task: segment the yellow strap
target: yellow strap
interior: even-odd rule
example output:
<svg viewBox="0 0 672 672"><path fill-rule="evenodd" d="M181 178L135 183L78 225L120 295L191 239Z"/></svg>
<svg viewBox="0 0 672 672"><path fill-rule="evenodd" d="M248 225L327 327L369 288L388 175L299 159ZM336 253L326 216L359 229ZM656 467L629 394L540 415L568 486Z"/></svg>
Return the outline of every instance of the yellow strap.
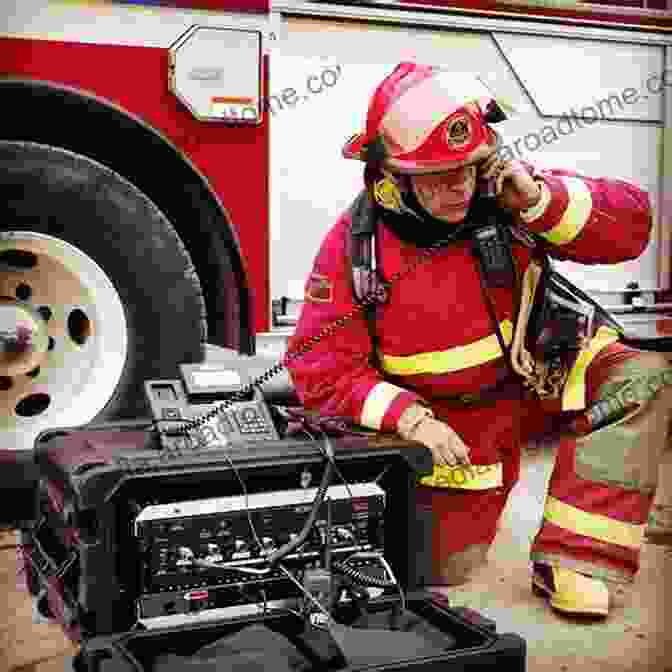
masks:
<svg viewBox="0 0 672 672"><path fill-rule="evenodd" d="M448 350L422 353L408 356L393 356L381 354L382 366L387 373L395 375L434 374L448 373L479 365L498 358L503 354L495 333L489 336L469 344L452 348ZM510 320L506 319L499 323L504 342L508 345L512 342L513 326Z"/></svg>
<svg viewBox="0 0 672 672"><path fill-rule="evenodd" d="M548 496L545 503L544 518L550 522L573 533L606 542L633 549L639 549L642 544L646 525L625 523L602 515L589 513L560 501L554 497Z"/></svg>
<svg viewBox="0 0 672 672"><path fill-rule="evenodd" d="M563 411L584 409L586 405L585 379L587 368L600 350L619 339L619 333L614 329L604 326L599 329L586 348L580 352L569 374L563 391L562 406Z"/></svg>
<svg viewBox="0 0 672 672"><path fill-rule="evenodd" d="M503 485L503 466L501 462L488 465L473 465L470 473L464 466L450 467L443 465L435 465L432 474L421 478L420 484L427 486L477 490L495 488Z"/></svg>
<svg viewBox="0 0 672 672"><path fill-rule="evenodd" d="M552 243L558 245L567 244L576 238L582 230L592 211L592 195L586 183L581 178L561 176L559 178L564 184L568 192L569 201L566 209L559 223L549 231L541 232L540 235Z"/></svg>

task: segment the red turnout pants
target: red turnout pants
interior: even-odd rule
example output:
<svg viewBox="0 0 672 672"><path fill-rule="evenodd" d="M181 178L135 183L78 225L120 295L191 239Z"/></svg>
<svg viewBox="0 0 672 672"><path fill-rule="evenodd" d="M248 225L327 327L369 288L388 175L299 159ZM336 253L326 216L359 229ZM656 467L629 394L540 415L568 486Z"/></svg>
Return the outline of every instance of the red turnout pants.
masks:
<svg viewBox="0 0 672 672"><path fill-rule="evenodd" d="M657 484L658 465L667 441L672 403L672 368L661 354L634 350L616 342L597 353L585 372L586 405L616 394L627 400L629 411L618 420L584 435L562 433L544 507L543 519L532 545L530 560L563 566L598 578L628 583L638 570L640 546ZM467 576L472 565L478 565L495 537L499 519L512 489L519 479L521 447L535 437L567 425L576 414L561 411L561 400L540 401L516 384L503 389L497 401L461 407L436 401L432 406L437 416L451 426L470 448L476 475L470 480L459 473L441 486L418 486L418 504L434 511L433 556L436 583L459 583Z"/></svg>

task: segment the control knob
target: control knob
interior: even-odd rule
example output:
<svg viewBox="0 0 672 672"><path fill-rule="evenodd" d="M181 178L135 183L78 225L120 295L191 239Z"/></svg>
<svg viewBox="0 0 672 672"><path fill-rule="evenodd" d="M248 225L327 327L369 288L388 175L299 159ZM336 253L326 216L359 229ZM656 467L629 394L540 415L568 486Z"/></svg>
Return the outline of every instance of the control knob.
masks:
<svg viewBox="0 0 672 672"><path fill-rule="evenodd" d="M193 551L188 547L179 547L177 550L177 565L189 564L193 562L195 555Z"/></svg>

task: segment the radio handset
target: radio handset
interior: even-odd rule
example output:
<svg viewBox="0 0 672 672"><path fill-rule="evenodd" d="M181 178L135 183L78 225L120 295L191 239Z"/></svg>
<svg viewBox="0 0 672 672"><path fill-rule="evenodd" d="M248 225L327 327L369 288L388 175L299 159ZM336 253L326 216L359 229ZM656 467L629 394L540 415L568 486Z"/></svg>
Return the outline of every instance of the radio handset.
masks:
<svg viewBox="0 0 672 672"><path fill-rule="evenodd" d="M482 182L472 210L475 224L471 234L473 251L480 263L487 285L493 287L512 287L515 279L515 273L513 261L511 254L511 234L507 226L502 225L498 213L500 212L496 200L496 180L493 178Z"/></svg>

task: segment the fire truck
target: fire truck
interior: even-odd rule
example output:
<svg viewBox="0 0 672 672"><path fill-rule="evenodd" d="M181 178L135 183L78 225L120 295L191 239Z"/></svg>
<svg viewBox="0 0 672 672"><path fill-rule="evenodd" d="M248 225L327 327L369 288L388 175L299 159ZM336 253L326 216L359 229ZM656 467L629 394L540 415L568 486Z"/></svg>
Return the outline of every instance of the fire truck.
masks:
<svg viewBox="0 0 672 672"><path fill-rule="evenodd" d="M0 336L0 449L29 448L38 432L49 427L72 426L95 420L142 416L145 411L143 381L175 376L178 363L202 361L209 344L253 355L260 335L273 331L280 299L300 298L300 280L333 213L314 227L314 203L332 194L336 176L315 187L316 193L294 201L279 236L271 228L273 205L307 177L289 168L272 177L273 144L293 138L293 146L281 160L290 161L297 151L309 172L316 143L303 137L299 114L274 117L272 78L283 55L308 57L313 45L338 38L341 53L347 61L349 38L378 41L384 57L373 65L393 64L408 52L408 43L429 44L428 34L463 40L493 34L515 36L526 32L558 39L569 34L593 44L637 43L636 58L671 64L672 20L664 11L566 3L469 1L361 2L234 0L22 0L0 8ZM615 122L632 123L633 147L655 147L671 108L664 90L642 120L616 114ZM661 234L647 281L667 288L666 236ZM293 291L273 283L272 255L282 245L293 253L276 253L278 268L296 266ZM520 71L514 59L501 58L498 67ZM354 133L359 119L349 113L340 115ZM645 178L661 186L662 171ZM434 40L432 56L445 53ZM658 228L664 232L662 200ZM506 45L499 41L499 56L506 56Z"/></svg>

